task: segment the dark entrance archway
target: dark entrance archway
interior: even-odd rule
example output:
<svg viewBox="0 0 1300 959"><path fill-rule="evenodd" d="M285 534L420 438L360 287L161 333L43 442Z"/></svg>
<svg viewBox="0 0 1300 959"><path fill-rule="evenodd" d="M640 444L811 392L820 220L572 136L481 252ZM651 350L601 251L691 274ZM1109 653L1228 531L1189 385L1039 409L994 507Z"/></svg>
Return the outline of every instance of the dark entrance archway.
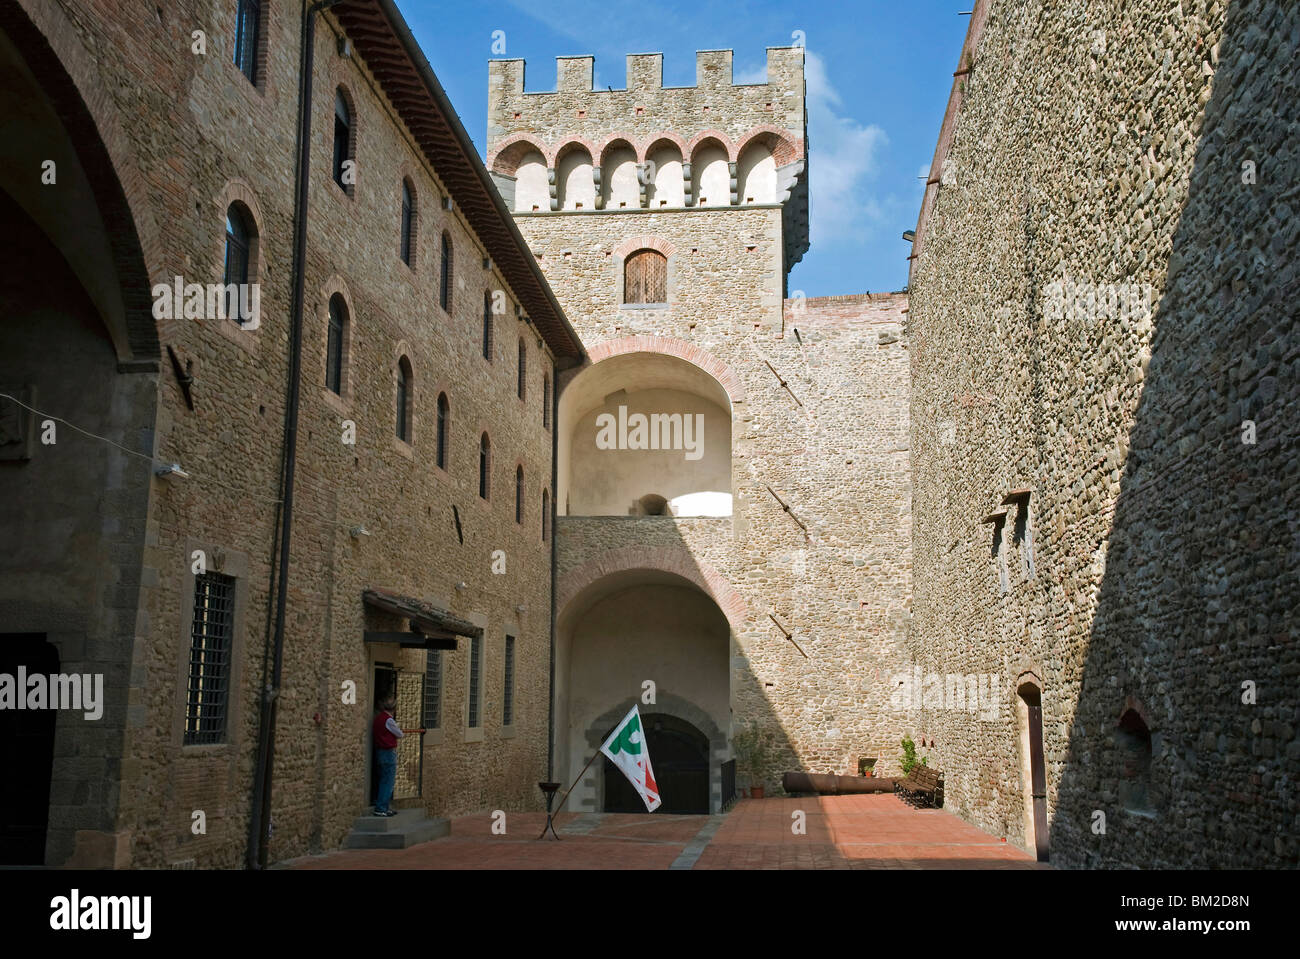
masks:
<svg viewBox="0 0 1300 959"><path fill-rule="evenodd" d="M44 865L55 735L56 709L0 709L0 768L5 772L0 778L0 865ZM28 676L39 674L49 676L59 672L59 655L43 634L0 634L0 675L8 675L16 684L20 665ZM26 696L26 689L15 689L15 695Z"/></svg>
<svg viewBox="0 0 1300 959"><path fill-rule="evenodd" d="M661 713L646 713L642 715L650 758L663 804L655 811L672 814L707 814L709 810L709 741L707 736L690 723L677 717ZM604 812L645 813L645 805L625 776L606 758L602 758L604 781Z"/></svg>

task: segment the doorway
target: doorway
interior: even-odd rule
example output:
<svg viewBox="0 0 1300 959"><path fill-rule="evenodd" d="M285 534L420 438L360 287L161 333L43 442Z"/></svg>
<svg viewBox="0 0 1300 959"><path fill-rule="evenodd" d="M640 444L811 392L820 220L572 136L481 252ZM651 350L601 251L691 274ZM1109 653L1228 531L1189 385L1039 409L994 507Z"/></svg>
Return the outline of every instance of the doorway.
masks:
<svg viewBox="0 0 1300 959"><path fill-rule="evenodd" d="M642 714L646 737L646 743L662 803L655 811L670 814L709 814L709 740L703 733L690 723L669 714ZM645 813L645 804L626 777L607 757L602 757L604 785L604 812Z"/></svg>
<svg viewBox="0 0 1300 959"><path fill-rule="evenodd" d="M1042 730L1042 716L1041 693L1038 687L1032 684L1023 684L1018 691L1022 704L1025 718L1022 744L1027 765L1026 773L1027 827L1027 841L1032 843L1038 862L1048 862L1048 846L1047 795Z"/></svg>
<svg viewBox="0 0 1300 959"><path fill-rule="evenodd" d="M414 799L422 796L423 730L424 674L398 668L391 663L377 662L374 667L373 682L372 719L377 716L381 704L388 699L396 700L395 719L406 735L398 741L397 752L398 765L394 785L393 800ZM368 805L372 807L378 796L379 771L372 727L368 732L370 763Z"/></svg>
<svg viewBox="0 0 1300 959"><path fill-rule="evenodd" d="M5 772L0 778L0 865L44 865L57 711L53 709L20 710L7 708L0 710L0 768ZM27 676L41 674L48 676L59 672L59 657L56 649L46 641L44 634L0 634L0 671L17 681L19 666L23 667ZM15 688L16 696L26 696L26 690Z"/></svg>

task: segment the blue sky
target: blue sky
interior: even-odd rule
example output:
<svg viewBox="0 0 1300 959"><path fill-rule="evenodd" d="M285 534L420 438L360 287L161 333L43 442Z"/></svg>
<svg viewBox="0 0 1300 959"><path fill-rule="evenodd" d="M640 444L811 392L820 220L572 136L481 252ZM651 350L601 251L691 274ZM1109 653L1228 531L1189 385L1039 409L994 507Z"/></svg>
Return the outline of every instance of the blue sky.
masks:
<svg viewBox="0 0 1300 959"><path fill-rule="evenodd" d="M759 83L764 77L766 47L789 45L796 29L806 36L812 245L790 276L790 288L812 296L899 290L906 284L909 247L900 234L914 228L924 183L917 177L929 168L969 18L958 13L970 9L971 0L862 0L858 2L754 3L731 0L658 0L652 3L624 3L607 0L503 0L467 3L397 0L402 11L481 154L485 152L487 68L494 30L505 31L506 57L527 59L526 90L555 89L555 56L594 55L596 89L624 87L627 53L663 52L665 85L693 85L696 49L733 49L734 80Z"/></svg>

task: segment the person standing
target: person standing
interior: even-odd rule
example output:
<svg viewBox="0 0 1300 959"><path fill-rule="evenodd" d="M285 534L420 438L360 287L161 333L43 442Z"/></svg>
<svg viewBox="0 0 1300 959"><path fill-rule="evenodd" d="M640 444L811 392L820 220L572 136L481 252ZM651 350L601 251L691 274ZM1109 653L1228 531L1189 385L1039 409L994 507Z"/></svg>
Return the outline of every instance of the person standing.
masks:
<svg viewBox="0 0 1300 959"><path fill-rule="evenodd" d="M395 699L390 697L381 703L381 707L373 722L373 737L379 771L378 793L373 811L376 816L390 817L396 814L390 806L394 789L397 764L397 743L405 735L396 722L393 714L396 704Z"/></svg>

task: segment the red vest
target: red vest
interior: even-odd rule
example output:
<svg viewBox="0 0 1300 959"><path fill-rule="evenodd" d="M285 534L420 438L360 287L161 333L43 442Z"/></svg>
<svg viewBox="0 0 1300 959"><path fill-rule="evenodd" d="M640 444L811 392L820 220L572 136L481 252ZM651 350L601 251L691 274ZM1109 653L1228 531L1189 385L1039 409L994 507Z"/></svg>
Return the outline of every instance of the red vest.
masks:
<svg viewBox="0 0 1300 959"><path fill-rule="evenodd" d="M397 745L397 737L385 727L390 714L385 711L380 711L376 716L373 723L373 731L375 746L380 749L394 749Z"/></svg>

